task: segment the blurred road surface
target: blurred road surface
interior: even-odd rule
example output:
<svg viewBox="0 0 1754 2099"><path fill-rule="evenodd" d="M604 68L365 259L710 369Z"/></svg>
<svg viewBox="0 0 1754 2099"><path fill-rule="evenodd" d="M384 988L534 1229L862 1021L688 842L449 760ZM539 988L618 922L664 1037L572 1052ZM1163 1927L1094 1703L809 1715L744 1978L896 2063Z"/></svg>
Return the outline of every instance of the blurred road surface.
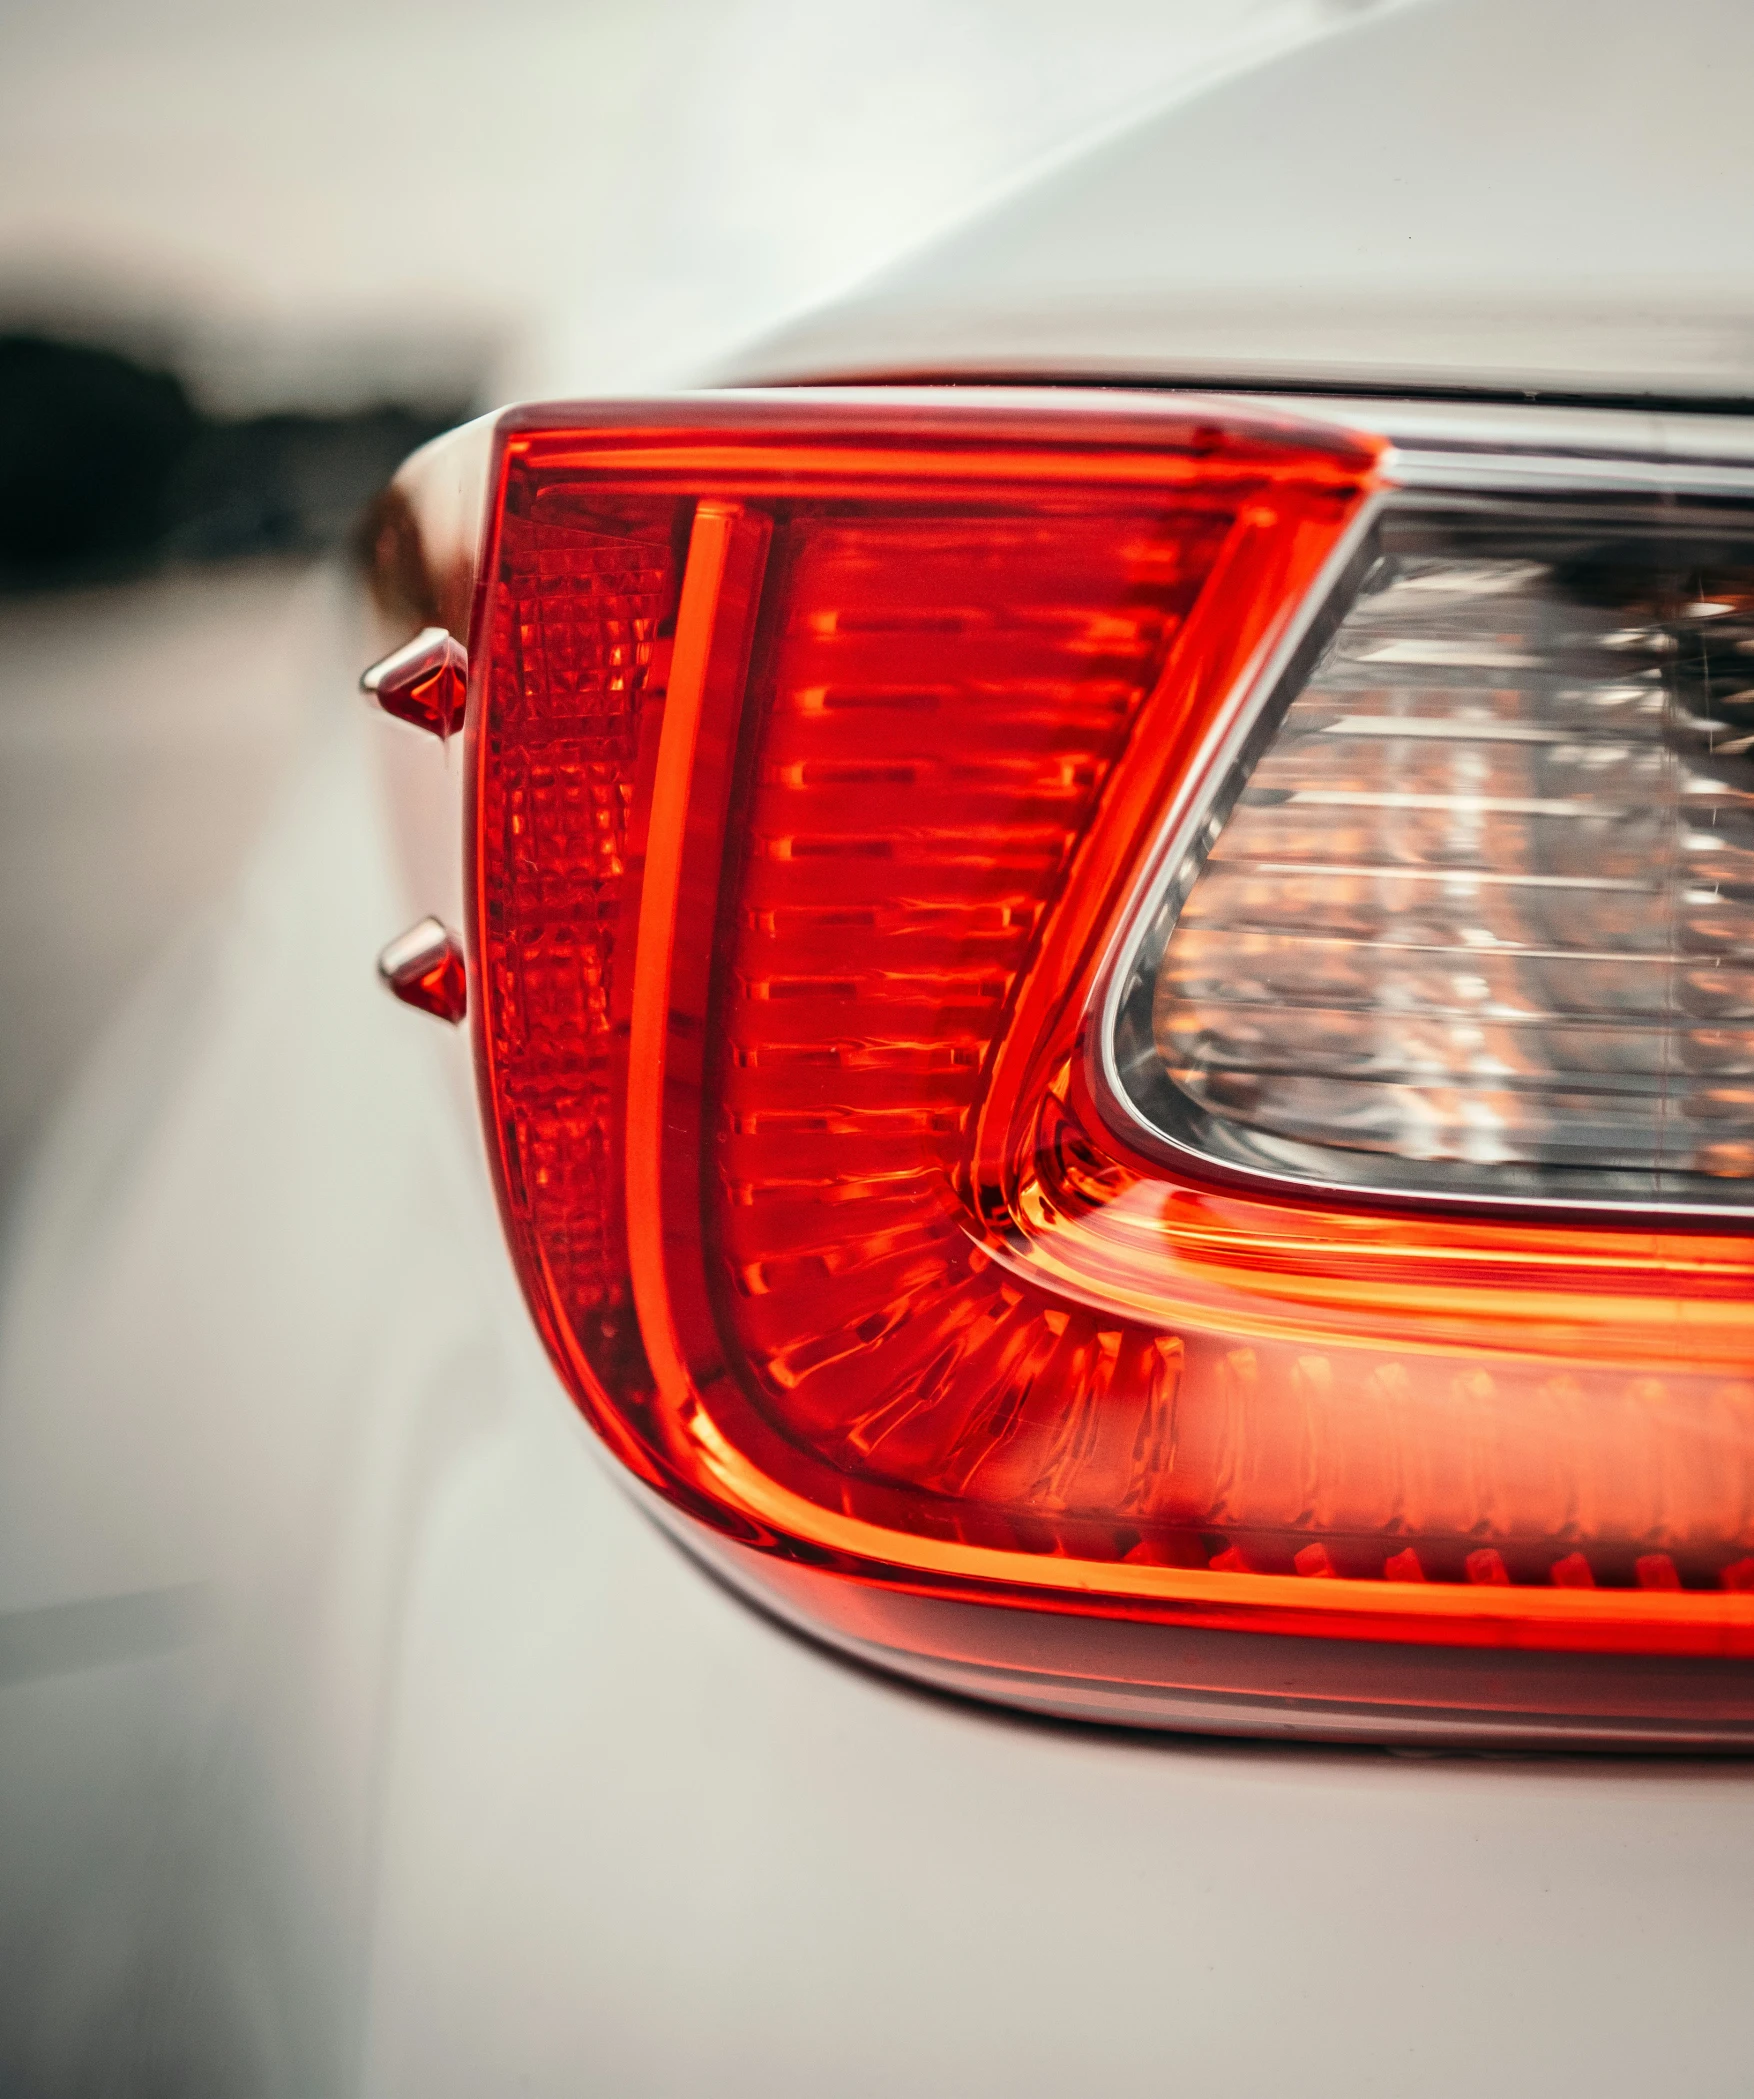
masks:
<svg viewBox="0 0 1754 2099"><path fill-rule="evenodd" d="M270 562L81 592L0 601L0 1099L0 1190L8 1190L83 1048L140 981L165 943L221 892L257 828L294 748L309 695L297 633L301 592L309 589L309 564Z"/></svg>

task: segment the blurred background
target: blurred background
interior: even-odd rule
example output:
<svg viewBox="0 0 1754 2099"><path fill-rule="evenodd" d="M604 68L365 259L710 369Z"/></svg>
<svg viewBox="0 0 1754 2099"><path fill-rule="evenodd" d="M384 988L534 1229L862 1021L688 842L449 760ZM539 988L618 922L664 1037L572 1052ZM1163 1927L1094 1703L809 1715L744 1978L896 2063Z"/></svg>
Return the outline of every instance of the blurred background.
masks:
<svg viewBox="0 0 1754 2099"><path fill-rule="evenodd" d="M505 399L685 385L739 344L860 277L1058 152L1213 71L1296 39L1349 6L1342 0L503 0L9 0L0 19L0 1201L87 1043L183 926L221 894L263 821L314 700L299 631L333 596L313 587L346 553L361 508L415 443Z"/></svg>

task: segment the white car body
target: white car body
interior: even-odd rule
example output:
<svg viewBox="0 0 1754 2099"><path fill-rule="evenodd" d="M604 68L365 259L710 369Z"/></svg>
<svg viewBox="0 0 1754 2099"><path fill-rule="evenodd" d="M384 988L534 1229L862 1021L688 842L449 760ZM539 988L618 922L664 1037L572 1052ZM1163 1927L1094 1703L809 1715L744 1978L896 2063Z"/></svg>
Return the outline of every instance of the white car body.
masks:
<svg viewBox="0 0 1754 2099"><path fill-rule="evenodd" d="M459 919L454 797L462 758L366 712L351 688L383 641L349 585L312 588L308 677L330 693L292 795L222 918L167 969L75 1088L17 1219L0 1342L0 2086L22 2094L1045 2093L1128 2086L1252 2093L1745 2091L1745 1952L1754 1923L1754 1775L1738 1762L1450 1757L1152 1736L1040 1721L914 1689L826 1653L714 1583L634 1506L550 1371L510 1274L474 1116L466 1039L389 1001L371 958L422 911ZM1132 131L852 301L742 359L735 381L990 377L1406 397L1425 428L1465 433L1531 395L1548 440L1639 419L1646 460L1745 451L1754 386L1754 178L1744 142L1754 16L1727 0L1666 9L1457 0L1349 25Z"/></svg>

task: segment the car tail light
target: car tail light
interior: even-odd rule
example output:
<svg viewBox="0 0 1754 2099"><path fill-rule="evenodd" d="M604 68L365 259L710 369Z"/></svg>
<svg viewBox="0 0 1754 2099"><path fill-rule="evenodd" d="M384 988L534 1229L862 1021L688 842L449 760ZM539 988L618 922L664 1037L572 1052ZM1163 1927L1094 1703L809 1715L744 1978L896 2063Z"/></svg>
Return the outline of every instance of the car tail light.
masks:
<svg viewBox="0 0 1754 2099"><path fill-rule="evenodd" d="M1397 491L1394 456L1372 437L1214 402L753 396L508 418L471 657L472 1018L503 1211L528 1300L579 1406L686 1539L783 1615L854 1651L938 1683L1085 1718L1376 1738L1726 1743L1754 1731L1754 1258L1740 1217L1754 1174L1754 838L1740 722L1754 711L1754 564L1726 518L1539 497L1436 502Z"/></svg>

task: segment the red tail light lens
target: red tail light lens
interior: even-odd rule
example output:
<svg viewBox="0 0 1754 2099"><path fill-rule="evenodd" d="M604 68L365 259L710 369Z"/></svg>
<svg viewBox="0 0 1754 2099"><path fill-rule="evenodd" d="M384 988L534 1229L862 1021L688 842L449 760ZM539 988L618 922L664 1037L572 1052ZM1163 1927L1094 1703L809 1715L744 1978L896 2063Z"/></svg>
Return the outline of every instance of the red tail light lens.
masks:
<svg viewBox="0 0 1754 2099"><path fill-rule="evenodd" d="M1706 1742L1754 1727L1754 1439L1745 1240L1597 1221L1411 1209L1337 1184L1245 1186L1208 1161L1136 1140L1101 1098L1101 990L1151 868L1267 686L1297 675L1303 623L1364 544L1385 478L1372 441L1180 406L817 405L791 400L712 403L507 429L472 699L475 1029L505 1214L526 1290L562 1375L606 1442L733 1576L829 1638L933 1680L1085 1716L1264 1729Z"/></svg>

